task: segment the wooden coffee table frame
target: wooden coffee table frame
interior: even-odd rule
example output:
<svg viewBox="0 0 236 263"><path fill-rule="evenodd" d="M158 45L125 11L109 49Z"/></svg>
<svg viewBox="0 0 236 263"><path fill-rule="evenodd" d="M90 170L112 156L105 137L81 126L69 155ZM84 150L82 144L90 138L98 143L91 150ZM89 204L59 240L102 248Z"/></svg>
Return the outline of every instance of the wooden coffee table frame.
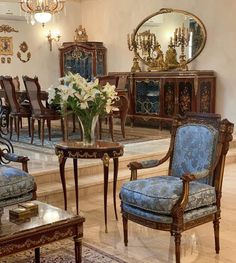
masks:
<svg viewBox="0 0 236 263"><path fill-rule="evenodd" d="M35 248L35 262L40 263L40 246L44 245L70 237L74 237L75 247L75 263L82 263L82 248L83 226L84 218L79 216L74 216L74 217L43 226L41 226L27 230L22 231L13 235L7 235L0 238L0 257L6 256L11 254L30 249Z"/></svg>

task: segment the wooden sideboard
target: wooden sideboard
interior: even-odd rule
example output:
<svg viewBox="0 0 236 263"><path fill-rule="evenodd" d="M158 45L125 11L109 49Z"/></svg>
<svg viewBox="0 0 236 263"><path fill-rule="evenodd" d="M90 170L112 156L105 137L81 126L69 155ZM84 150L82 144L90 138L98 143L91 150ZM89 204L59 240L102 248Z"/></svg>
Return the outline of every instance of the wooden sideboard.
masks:
<svg viewBox="0 0 236 263"><path fill-rule="evenodd" d="M214 71L198 71L176 71L154 72L138 72L134 73L126 72L113 72L108 74L121 76L124 75L128 75L126 87L128 91L128 95L130 104L128 115L132 122L136 119L140 119L148 121L153 120L167 121L171 121L174 115L178 114L183 115L187 112L214 113L215 109L216 77Z"/></svg>
<svg viewBox="0 0 236 263"><path fill-rule="evenodd" d="M90 80L92 77L106 75L106 49L102 42L66 42L59 48L60 56L60 75L63 76L70 71L70 72L74 73L78 73L85 78Z"/></svg>

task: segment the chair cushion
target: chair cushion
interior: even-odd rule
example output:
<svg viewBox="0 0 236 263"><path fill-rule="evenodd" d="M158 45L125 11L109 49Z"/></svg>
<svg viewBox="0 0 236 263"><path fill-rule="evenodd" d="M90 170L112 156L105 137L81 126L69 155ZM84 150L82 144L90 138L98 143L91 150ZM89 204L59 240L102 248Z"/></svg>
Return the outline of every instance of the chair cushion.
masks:
<svg viewBox="0 0 236 263"><path fill-rule="evenodd" d="M189 124L181 126L177 130L176 137L175 141L173 159L171 169L171 175L178 177L182 177L184 173L195 173L199 172L203 170L209 170L210 166L211 166L215 156L216 151L216 147L218 136L218 131L212 127L206 126L204 125ZM211 184L211 178L209 177L204 179L200 179L200 182L203 182Z"/></svg>
<svg viewBox="0 0 236 263"><path fill-rule="evenodd" d="M6 165L1 165L0 168L0 201L4 200L5 199L16 197L26 194L30 192L34 189L34 177L29 174L17 168L14 168L10 166Z"/></svg>
<svg viewBox="0 0 236 263"><path fill-rule="evenodd" d="M170 215L173 207L176 203L180 196L182 192L182 181L180 178L171 176L159 176L151 178L133 181L128 182L123 185L121 190L120 197L123 203L148 211L160 214L166 215ZM207 184L196 182L190 182L189 198L188 203L185 210L186 211L214 204L216 201L215 188Z"/></svg>

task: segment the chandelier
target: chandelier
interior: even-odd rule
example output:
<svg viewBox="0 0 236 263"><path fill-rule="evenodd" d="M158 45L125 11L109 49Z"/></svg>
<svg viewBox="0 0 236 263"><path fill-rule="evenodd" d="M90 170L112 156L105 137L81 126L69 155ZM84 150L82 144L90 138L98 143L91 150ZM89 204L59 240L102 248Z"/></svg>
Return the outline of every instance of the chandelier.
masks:
<svg viewBox="0 0 236 263"><path fill-rule="evenodd" d="M50 21L53 15L59 12L64 8L65 0L20 0L20 5L22 10L28 14L26 14L28 22L30 19L32 26L35 22L35 20L40 23L44 26L44 24Z"/></svg>

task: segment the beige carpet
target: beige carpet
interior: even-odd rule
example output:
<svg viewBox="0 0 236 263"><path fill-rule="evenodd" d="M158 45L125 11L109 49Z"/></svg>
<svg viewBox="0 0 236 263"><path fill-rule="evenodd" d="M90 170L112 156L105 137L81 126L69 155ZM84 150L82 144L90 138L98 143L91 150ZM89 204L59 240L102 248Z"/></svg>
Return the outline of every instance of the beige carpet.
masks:
<svg viewBox="0 0 236 263"><path fill-rule="evenodd" d="M74 244L73 239L66 239L64 240L60 241L41 247L41 263L75 263ZM85 243L83 244L82 253L83 263L128 263L121 259L91 245ZM0 263L34 263L34 250L27 250L29 251L19 253L6 257L0 259Z"/></svg>

